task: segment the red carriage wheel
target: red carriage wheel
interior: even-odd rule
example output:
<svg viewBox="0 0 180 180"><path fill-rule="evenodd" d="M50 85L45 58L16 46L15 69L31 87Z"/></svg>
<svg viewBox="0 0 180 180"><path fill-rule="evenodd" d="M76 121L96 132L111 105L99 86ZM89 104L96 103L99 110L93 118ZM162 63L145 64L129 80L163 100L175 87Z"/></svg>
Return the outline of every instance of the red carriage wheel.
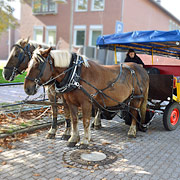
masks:
<svg viewBox="0 0 180 180"><path fill-rule="evenodd" d="M169 103L164 112L163 118L163 122L165 129L169 130L170 131L175 130L178 126L180 122L179 116L180 112L180 107L179 103L175 102L170 102L172 103Z"/></svg>

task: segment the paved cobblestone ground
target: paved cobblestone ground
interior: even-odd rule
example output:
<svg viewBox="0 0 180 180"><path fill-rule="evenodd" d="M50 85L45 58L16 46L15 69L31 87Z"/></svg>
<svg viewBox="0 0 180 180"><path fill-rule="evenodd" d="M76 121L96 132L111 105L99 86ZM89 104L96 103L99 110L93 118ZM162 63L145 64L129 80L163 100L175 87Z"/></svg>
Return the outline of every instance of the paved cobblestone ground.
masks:
<svg viewBox="0 0 180 180"><path fill-rule="evenodd" d="M180 179L180 147L179 149L180 141L180 130L179 126L175 131L166 131L163 126L162 117L158 116L152 123L149 129L146 133L140 132L137 133L137 138L133 139L127 138L128 126L124 125L124 122L115 117L114 120L110 121L103 120L103 128L100 130L92 130L92 144L100 146L106 146L106 150L108 150L115 153L118 157L117 161L112 164L110 168L101 168L98 170L94 170L86 168L85 169L68 166L63 160L63 154L71 149L65 146L67 142L60 139L60 132L64 129L62 128L58 130L58 134L55 140L44 139L47 132L46 130L40 134L32 134L22 142L15 142L16 149L9 150L4 149L0 154L0 180L56 180L60 179L65 180L117 180L121 179L126 180L176 180ZM80 130L80 134L82 134L82 121L79 125ZM2 165L4 161L6 164Z"/></svg>
<svg viewBox="0 0 180 180"><path fill-rule="evenodd" d="M28 95L24 92L23 85L13 85L11 86L0 86L0 103L13 103L19 101L25 100L25 99L27 96ZM43 93L43 89L41 88L39 89L37 94L33 96L30 96L28 100L33 99L38 97Z"/></svg>

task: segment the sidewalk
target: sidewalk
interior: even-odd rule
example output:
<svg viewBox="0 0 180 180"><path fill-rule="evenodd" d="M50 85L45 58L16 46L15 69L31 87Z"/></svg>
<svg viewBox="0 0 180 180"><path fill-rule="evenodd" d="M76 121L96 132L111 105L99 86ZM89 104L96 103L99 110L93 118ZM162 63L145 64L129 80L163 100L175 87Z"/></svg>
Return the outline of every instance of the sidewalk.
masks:
<svg viewBox="0 0 180 180"><path fill-rule="evenodd" d="M21 101L26 99L28 95L24 92L24 89L23 85L15 85L11 86L0 86L0 103L13 103ZM41 88L39 89L37 94L33 96L30 96L29 99L33 99L36 98L42 94L43 94L43 89Z"/></svg>
<svg viewBox="0 0 180 180"><path fill-rule="evenodd" d="M78 164L77 161L82 160L82 156L79 156L76 160L75 157L81 151L83 151L76 148L69 148L66 146L67 142L60 139L64 129L62 126L59 128L57 136L55 140L45 139L46 131L39 133L35 133L31 135L22 142L16 142L12 144L16 147L10 150L0 148L0 179L7 180L77 180L121 180L119 179L128 180L176 180L180 179L180 150L179 146L180 142L180 127L173 131L166 131L163 126L162 117L158 116L152 123L149 129L146 133L140 132L137 133L137 138L133 139L128 139L127 134L129 127L125 125L123 121L116 117L111 121L103 120L103 128L100 130L92 130L92 138L91 147L98 147L98 152L108 152L116 154L117 160L111 164L93 165L95 166ZM79 123L80 135L83 133L82 122Z"/></svg>

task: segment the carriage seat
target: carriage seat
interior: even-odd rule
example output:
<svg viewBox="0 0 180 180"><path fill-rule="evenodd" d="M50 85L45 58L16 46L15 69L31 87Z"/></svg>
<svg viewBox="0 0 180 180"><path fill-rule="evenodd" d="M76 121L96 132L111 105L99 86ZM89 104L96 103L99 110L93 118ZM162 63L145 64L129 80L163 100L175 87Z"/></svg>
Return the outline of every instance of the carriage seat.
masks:
<svg viewBox="0 0 180 180"><path fill-rule="evenodd" d="M160 74L160 72L158 68L150 67L146 68L145 68L148 74Z"/></svg>

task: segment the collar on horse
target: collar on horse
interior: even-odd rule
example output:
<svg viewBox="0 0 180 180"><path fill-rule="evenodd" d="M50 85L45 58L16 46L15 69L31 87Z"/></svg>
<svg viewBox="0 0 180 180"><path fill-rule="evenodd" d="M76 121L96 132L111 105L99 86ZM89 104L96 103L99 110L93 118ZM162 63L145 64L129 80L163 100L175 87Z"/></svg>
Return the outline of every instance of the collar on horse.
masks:
<svg viewBox="0 0 180 180"><path fill-rule="evenodd" d="M68 69L66 70L68 70L65 74L65 76L63 80L61 82L55 81L55 89L57 93L62 93L69 92L75 89L81 85L79 84L81 71L83 61L81 56L76 55L78 54L73 53L72 56L70 64Z"/></svg>
<svg viewBox="0 0 180 180"><path fill-rule="evenodd" d="M13 71L10 79L13 79L16 74L21 74L23 73L19 71L19 68L21 64L22 63L24 62L26 57L28 57L29 62L31 58L30 46L29 42L24 48L17 44L15 44L11 47L14 48L12 47L17 47L22 50L22 52L21 50L18 54L18 61L16 65L17 66L11 67L4 67L4 69L9 69Z"/></svg>

